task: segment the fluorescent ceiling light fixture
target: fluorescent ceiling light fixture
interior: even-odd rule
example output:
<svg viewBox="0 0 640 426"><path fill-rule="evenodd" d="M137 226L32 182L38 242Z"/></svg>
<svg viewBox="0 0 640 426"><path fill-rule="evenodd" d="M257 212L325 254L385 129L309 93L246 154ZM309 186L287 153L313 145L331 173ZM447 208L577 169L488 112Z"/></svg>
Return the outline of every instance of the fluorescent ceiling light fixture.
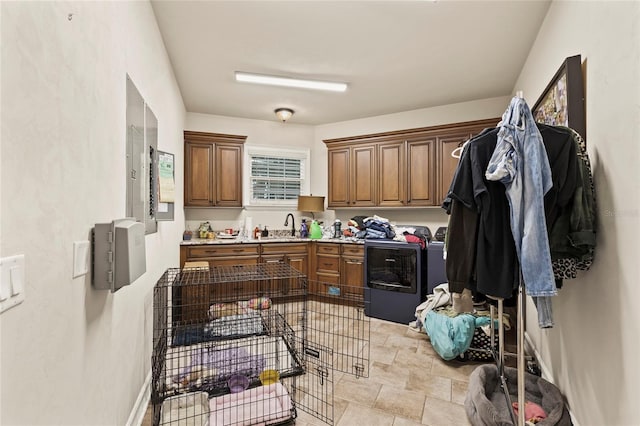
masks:
<svg viewBox="0 0 640 426"><path fill-rule="evenodd" d="M299 88L323 90L340 92L344 92L347 87L346 83L331 82L312 80L307 80L284 77L248 73L236 71L235 76L237 81L269 85L281 86Z"/></svg>

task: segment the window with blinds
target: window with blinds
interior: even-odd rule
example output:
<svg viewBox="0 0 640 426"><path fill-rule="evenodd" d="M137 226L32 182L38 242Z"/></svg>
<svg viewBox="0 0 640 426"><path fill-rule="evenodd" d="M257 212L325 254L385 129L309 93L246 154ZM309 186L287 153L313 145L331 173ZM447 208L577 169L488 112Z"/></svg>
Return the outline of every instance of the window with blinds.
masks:
<svg viewBox="0 0 640 426"><path fill-rule="evenodd" d="M250 180L251 202L290 202L295 201L301 192L301 188L305 178L305 160L298 158L292 158L274 155L254 154L250 156Z"/></svg>

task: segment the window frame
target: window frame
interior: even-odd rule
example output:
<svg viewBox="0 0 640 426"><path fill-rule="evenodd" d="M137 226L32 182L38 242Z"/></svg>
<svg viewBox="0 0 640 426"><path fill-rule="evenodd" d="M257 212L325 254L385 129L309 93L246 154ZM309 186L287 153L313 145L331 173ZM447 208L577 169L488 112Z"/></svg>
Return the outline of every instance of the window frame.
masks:
<svg viewBox="0 0 640 426"><path fill-rule="evenodd" d="M251 159L255 156L259 156L276 157L290 159L297 159L301 160L301 167L304 171L300 183L300 194L308 194L310 187L310 150L306 148L297 149L293 148L276 148L263 146L249 145L245 145L244 154L244 167L243 180L244 206L249 209L254 208L266 208L297 207L297 199L291 200L261 200L253 199L253 190L251 182Z"/></svg>

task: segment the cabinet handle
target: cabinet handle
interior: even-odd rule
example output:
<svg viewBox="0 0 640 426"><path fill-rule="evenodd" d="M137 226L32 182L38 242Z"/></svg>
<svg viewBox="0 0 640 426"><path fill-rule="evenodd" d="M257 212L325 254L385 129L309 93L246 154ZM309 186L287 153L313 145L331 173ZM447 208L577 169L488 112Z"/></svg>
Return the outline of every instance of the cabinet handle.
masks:
<svg viewBox="0 0 640 426"><path fill-rule="evenodd" d="M234 252L242 252L245 250L241 248L236 248L238 249L233 249Z"/></svg>
<svg viewBox="0 0 640 426"><path fill-rule="evenodd" d="M328 267L332 266L332 264L330 263L323 263L323 266Z"/></svg>
<svg viewBox="0 0 640 426"><path fill-rule="evenodd" d="M364 262L358 261L348 261L345 263L349 264L356 265L360 265Z"/></svg>
<svg viewBox="0 0 640 426"><path fill-rule="evenodd" d="M217 252L217 250L205 250L204 253L209 254L216 254Z"/></svg>
<svg viewBox="0 0 640 426"><path fill-rule="evenodd" d="M280 263L283 261L279 260L267 260L266 263Z"/></svg>

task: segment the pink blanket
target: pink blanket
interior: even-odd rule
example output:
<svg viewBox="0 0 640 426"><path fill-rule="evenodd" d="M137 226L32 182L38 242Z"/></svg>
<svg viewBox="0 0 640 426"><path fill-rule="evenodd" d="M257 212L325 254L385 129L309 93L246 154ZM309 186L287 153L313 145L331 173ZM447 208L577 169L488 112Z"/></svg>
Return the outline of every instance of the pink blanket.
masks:
<svg viewBox="0 0 640 426"><path fill-rule="evenodd" d="M280 382L265 386L261 386L236 393L229 394L210 399L210 425L238 426L243 425L264 425L276 423L289 419L293 416L291 400L287 390Z"/></svg>

